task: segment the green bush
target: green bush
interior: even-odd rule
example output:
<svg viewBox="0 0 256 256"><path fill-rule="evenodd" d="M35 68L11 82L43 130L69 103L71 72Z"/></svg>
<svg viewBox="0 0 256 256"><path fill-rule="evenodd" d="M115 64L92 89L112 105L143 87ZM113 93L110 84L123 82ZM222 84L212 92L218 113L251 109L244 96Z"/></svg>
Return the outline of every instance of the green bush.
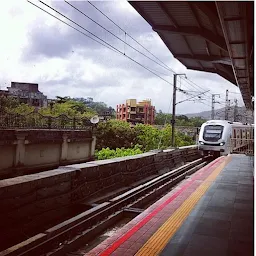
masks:
<svg viewBox="0 0 256 256"><path fill-rule="evenodd" d="M99 161L100 160L109 159L114 158L128 156L139 154L143 153L143 152L140 145L136 145L132 148L122 148L110 149L109 147L105 148L100 149L102 150L97 150L95 151L95 155Z"/></svg>

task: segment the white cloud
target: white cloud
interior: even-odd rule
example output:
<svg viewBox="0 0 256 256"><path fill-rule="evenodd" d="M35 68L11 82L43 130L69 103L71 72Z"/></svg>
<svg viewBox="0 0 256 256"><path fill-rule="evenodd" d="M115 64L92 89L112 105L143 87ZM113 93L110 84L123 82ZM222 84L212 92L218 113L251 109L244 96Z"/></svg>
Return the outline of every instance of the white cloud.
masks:
<svg viewBox="0 0 256 256"><path fill-rule="evenodd" d="M135 98L139 100L150 98L158 110L167 111L172 97L172 86L158 78L126 58L115 53L104 47L91 49L91 40L84 37L79 38L80 42L76 45L70 34L71 30L67 27L23 0L15 1L3 1L0 11L0 29L2 33L0 53L0 60L3 64L0 68L2 85L1 89L10 85L10 81L38 82L40 90L50 97L59 96L83 97L92 96L96 100L103 101L114 107L128 98ZM225 89L238 93L236 87L217 75L188 70L178 61L174 59L172 55L156 33L152 31L150 27L126 1L109 3L109 14L112 17L114 9L124 19L115 21L123 26L131 34L136 33L136 39L166 63L170 67L178 73L186 73L191 80L202 87L221 94L224 101ZM38 58L24 59L23 53L29 49L35 42L40 45L40 37L32 37L35 31L43 38L45 30L52 34L50 39L45 38L41 42L48 43L43 49L51 48L51 38L56 39L56 50L69 42L73 45L64 56L52 56L42 55L41 49L36 48L38 52ZM141 57L126 46L126 53L150 68L165 74L161 76L172 84L173 80L172 73ZM185 102L177 106L178 113L188 113L209 110L209 106L191 102ZM140 47L131 39L127 38L127 42L144 53L149 54ZM181 88L193 90L193 86L182 81ZM136 19L138 27L130 27L129 21ZM187 96L177 93L177 101L184 100ZM64 6L66 13L71 15L71 10ZM230 94L230 98L236 98L238 94ZM205 103L210 104L210 95ZM94 4L100 7L102 3L98 2ZM55 31L61 32L56 38ZM109 41L111 37L105 36ZM118 44L123 49L123 44ZM116 28L112 30L118 33Z"/></svg>

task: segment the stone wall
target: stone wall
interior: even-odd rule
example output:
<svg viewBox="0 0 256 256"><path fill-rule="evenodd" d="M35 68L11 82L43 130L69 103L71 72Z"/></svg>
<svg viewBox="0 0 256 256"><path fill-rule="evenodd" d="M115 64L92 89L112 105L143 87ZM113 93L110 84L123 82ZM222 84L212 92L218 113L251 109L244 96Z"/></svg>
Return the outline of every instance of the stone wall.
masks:
<svg viewBox="0 0 256 256"><path fill-rule="evenodd" d="M6 245L14 240L18 242L22 241L23 234L30 235L39 231L41 226L47 227L48 224L55 220L62 221L70 214L70 209L74 210L81 201L85 202L93 197L103 195L108 192L128 186L138 181L171 169L179 165L183 162L190 161L199 158L198 150L196 146L185 147L175 150L166 150L162 152L150 152L138 155L107 160L95 161L79 164L68 165L57 169L0 181L0 199L1 203L0 214L0 227L2 235L6 240L4 244Z"/></svg>
<svg viewBox="0 0 256 256"><path fill-rule="evenodd" d="M61 165L76 163L81 162L85 162L93 159L96 140L91 131L71 131L49 130L25 130L5 129L0 131L0 178L13 177L21 174L33 172L48 168L55 168Z"/></svg>

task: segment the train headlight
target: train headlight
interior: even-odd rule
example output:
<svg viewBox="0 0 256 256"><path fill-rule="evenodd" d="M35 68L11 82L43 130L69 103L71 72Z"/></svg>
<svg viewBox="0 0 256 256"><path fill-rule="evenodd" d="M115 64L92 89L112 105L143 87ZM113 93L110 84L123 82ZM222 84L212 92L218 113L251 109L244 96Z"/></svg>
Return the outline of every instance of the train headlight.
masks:
<svg viewBox="0 0 256 256"><path fill-rule="evenodd" d="M220 146L222 146L226 143L224 142L222 142L221 141Z"/></svg>
<svg viewBox="0 0 256 256"><path fill-rule="evenodd" d="M204 145L204 142L200 141L198 142L202 145Z"/></svg>

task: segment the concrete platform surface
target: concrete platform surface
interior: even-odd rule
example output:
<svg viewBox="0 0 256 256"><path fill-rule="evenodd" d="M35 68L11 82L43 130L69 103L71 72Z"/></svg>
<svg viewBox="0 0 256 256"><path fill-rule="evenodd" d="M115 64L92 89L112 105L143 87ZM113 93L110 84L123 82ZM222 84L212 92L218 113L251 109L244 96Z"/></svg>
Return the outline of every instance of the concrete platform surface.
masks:
<svg viewBox="0 0 256 256"><path fill-rule="evenodd" d="M107 239L85 255L119 255L126 256L139 255L186 256L214 255L220 256L253 255L254 227L254 196L253 159L250 157L242 155L232 155L225 157L220 157L194 174L189 178L185 180L177 187L155 203L142 213L135 218L121 229L113 236Z"/></svg>

